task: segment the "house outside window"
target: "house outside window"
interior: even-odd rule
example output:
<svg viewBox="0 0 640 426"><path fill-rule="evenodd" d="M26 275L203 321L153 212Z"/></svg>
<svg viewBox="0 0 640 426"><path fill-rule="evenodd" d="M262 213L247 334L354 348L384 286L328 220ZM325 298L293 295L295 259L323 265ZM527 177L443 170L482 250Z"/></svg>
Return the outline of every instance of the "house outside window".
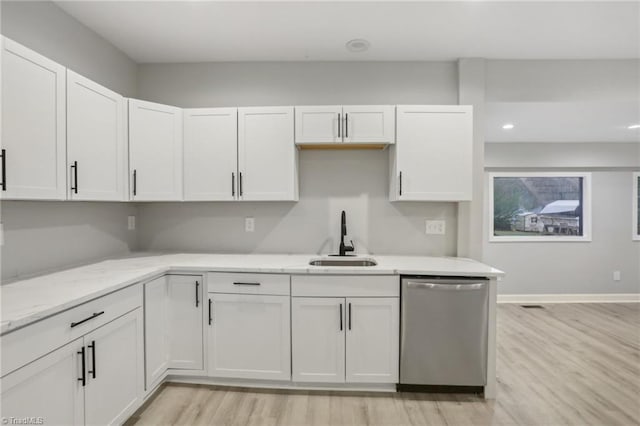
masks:
<svg viewBox="0 0 640 426"><path fill-rule="evenodd" d="M591 241L591 196L590 173L538 172L503 172L489 174L489 241L494 242L553 241Z"/></svg>

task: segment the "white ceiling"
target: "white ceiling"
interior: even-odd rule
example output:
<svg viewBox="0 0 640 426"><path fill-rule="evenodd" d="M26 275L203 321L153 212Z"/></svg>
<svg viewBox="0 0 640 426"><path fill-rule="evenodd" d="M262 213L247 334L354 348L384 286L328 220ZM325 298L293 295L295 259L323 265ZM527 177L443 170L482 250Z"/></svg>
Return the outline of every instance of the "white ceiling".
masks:
<svg viewBox="0 0 640 426"><path fill-rule="evenodd" d="M636 101L627 102L487 102L486 107L486 124L485 141L490 142L640 142L640 129L628 129L629 125L640 124L640 104ZM515 128L508 130L502 129L503 124L512 123Z"/></svg>
<svg viewBox="0 0 640 426"><path fill-rule="evenodd" d="M640 57L640 3L635 1L619 2L507 2L468 1L464 2L400 2L396 1L362 2L307 2L182 1L55 1L67 12L111 42L138 63L173 62L337 60L451 60L462 57L476 57L510 59L603 59ZM349 53L344 44L353 38L364 38L371 43L370 51L363 53Z"/></svg>

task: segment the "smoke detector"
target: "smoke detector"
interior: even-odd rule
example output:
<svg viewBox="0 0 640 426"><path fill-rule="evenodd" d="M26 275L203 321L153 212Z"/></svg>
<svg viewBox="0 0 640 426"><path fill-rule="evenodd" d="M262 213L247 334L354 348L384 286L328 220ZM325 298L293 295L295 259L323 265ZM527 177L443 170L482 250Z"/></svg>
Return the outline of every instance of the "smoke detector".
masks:
<svg viewBox="0 0 640 426"><path fill-rule="evenodd" d="M346 45L347 50L354 53L359 53L364 52L368 50L370 46L370 42L364 39L354 39L347 42Z"/></svg>

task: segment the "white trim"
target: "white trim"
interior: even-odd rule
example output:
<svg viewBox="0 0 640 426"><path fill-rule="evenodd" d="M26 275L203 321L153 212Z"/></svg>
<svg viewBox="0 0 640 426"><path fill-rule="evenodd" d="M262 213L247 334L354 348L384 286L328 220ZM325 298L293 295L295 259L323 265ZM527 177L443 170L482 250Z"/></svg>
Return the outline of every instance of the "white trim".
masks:
<svg viewBox="0 0 640 426"><path fill-rule="evenodd" d="M527 304L536 303L540 304L557 303L640 303L640 293L614 293L612 294L504 294L498 295L497 302L502 303Z"/></svg>
<svg viewBox="0 0 640 426"><path fill-rule="evenodd" d="M587 172L548 172L489 172L488 175L489 180L488 185L488 228L489 232L488 239L489 243L502 242L591 242L592 222L591 187L591 173ZM494 236L494 214L493 210L494 194L494 177L583 177L583 195L582 204L583 236Z"/></svg>
<svg viewBox="0 0 640 426"><path fill-rule="evenodd" d="M636 241L640 241L640 229L637 229L638 219L638 189L640 178L640 172L633 172L632 191L632 240Z"/></svg>

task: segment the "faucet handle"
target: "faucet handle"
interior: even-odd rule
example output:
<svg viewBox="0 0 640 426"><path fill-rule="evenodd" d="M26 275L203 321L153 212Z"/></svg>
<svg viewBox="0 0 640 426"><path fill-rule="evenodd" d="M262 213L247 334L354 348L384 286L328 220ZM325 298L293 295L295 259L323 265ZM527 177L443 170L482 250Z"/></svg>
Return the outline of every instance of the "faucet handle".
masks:
<svg viewBox="0 0 640 426"><path fill-rule="evenodd" d="M347 251L355 251L355 246L352 239L351 241L350 239L351 245L351 246L346 248Z"/></svg>

